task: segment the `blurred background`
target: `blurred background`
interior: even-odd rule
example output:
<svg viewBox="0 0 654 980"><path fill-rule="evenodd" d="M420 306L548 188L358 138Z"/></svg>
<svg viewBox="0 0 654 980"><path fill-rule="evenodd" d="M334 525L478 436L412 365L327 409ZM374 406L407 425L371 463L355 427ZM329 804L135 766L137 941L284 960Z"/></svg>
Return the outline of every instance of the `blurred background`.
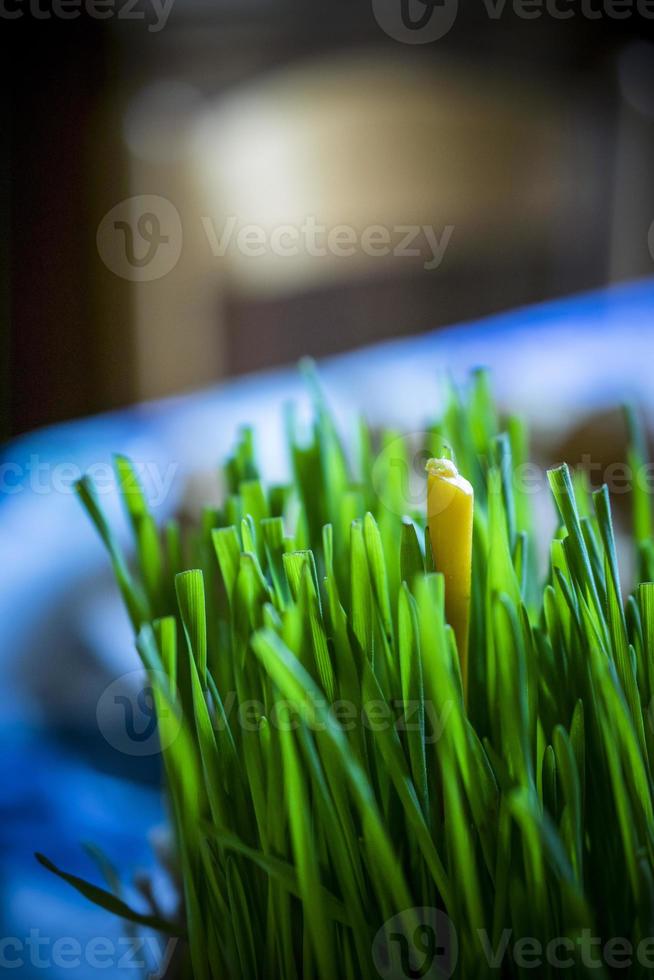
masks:
<svg viewBox="0 0 654 980"><path fill-rule="evenodd" d="M401 0L318 0L310 5L286 0L142 0L123 9L122 0L64 0L64 19L43 0L7 0L2 32L6 49L7 172L3 181L8 228L9 307L11 312L4 422L7 433L186 390L311 354L318 356L653 272L648 235L654 212L654 58L646 3L617 11L602 0L547 8L513 2L436 5L435 40L401 24ZM409 17L428 10L422 0L410 0ZM312 247L310 224L323 229Z"/></svg>
<svg viewBox="0 0 654 980"><path fill-rule="evenodd" d="M284 478L282 405L305 397L293 363L306 353L318 357L327 395L344 432L351 432L356 414L413 434L440 403L439 375L450 369L458 379L478 363L489 365L501 405L523 413L531 427L533 455L541 465L588 456L601 467L623 458L625 432L616 404L631 396L652 428L654 340L654 4L637 2L504 0L322 0L0 0L2 58L0 194L0 716L0 964L22 977L42 976L26 940L35 928L52 943L69 936L86 945L100 935L118 944L124 928L36 865L31 852L39 849L68 870L100 883L108 865L82 842L101 843L132 904L144 909L152 875L161 901L170 901L170 884L153 854L162 850L159 753L135 751L112 710L114 692L139 690L132 636L99 541L70 490L85 469L104 475L114 451L126 452L140 469L158 519L195 513L219 493L214 467L232 447L240 424L253 423L267 478ZM101 500L123 544L129 536L114 493ZM89 978L89 964L58 967L50 958L49 975ZM548 494L535 501L546 528L554 519ZM619 525L626 508L624 495L616 500ZM120 976L115 959L102 976Z"/></svg>

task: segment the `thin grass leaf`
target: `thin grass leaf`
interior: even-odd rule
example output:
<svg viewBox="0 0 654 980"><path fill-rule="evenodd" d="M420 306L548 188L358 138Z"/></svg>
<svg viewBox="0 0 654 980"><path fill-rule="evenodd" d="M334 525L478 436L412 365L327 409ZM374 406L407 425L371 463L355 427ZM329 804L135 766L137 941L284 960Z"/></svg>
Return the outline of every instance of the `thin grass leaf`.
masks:
<svg viewBox="0 0 654 980"><path fill-rule="evenodd" d="M58 868L55 864L42 854L37 852L35 856L38 862L47 870L60 877L91 902L107 911L128 921L165 934L178 937L185 937L185 931L183 927L156 916L138 913L113 894L75 875L70 874Z"/></svg>

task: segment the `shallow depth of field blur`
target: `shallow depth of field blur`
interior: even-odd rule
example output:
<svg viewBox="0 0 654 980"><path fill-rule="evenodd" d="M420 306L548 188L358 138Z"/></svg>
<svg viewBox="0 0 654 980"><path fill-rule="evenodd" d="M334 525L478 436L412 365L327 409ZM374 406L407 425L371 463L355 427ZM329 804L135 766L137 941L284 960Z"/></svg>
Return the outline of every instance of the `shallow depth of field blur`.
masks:
<svg viewBox="0 0 654 980"><path fill-rule="evenodd" d="M650 434L654 417L651 370L654 357L654 23L646 9L588 0L585 6L436 2L425 35L401 22L400 7L419 20L433 2L390 0L139 0L138 5L16 1L0 11L2 37L12 64L0 192L0 214L8 219L0 247L6 290L0 291L0 437L0 724L7 746L0 764L0 918L20 941L35 927L50 938L117 937L122 930L36 866L30 852L41 849L77 874L95 874L79 841L100 841L128 881L152 866L151 838L162 821L159 756L132 752L103 724L115 683L137 668L130 633L99 542L70 491L71 480L88 467L106 467L112 452L127 452L142 466L160 517L193 515L219 495L214 467L233 445L239 424L254 422L267 475L282 479L287 463L278 450L285 401L303 396L294 365L305 354L316 358L335 417L351 435L357 411L414 436L438 408L439 380L450 370L458 381L480 363L491 367L501 408L527 415L535 460L542 467L564 460L588 468L593 483L624 457L623 397L636 404ZM628 507L613 474L618 535L627 528ZM542 494L535 505L549 533L554 511ZM28 956L16 976L33 977ZM118 520L117 501L108 493L107 507Z"/></svg>
<svg viewBox="0 0 654 980"><path fill-rule="evenodd" d="M174 0L164 10L145 0L128 16L35 19L19 2L21 17L2 23L5 42L17 61L11 119L10 238L11 336L5 423L7 433L194 388L310 354L319 356L650 273L654 205L654 51L647 39L651 23L634 13L629 17L522 15L519 5L461 4L451 28L434 43L405 43L390 34L382 0L351 3ZM105 214L134 197L128 217L124 206L103 222ZM405 225L417 229L402 248ZM420 229L429 226L436 250Z"/></svg>

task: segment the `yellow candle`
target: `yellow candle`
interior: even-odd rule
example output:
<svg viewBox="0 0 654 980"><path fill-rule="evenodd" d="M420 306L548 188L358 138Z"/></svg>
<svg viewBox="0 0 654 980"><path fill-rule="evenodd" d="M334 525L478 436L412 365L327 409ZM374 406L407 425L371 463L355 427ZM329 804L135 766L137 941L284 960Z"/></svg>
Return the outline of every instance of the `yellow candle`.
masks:
<svg viewBox="0 0 654 980"><path fill-rule="evenodd" d="M471 582L473 512L474 491L469 481L460 475L454 463L448 459L430 459L426 465L428 476L427 519L435 569L443 574L445 582L445 610L447 622L452 626L456 639L465 694L467 688L468 638Z"/></svg>

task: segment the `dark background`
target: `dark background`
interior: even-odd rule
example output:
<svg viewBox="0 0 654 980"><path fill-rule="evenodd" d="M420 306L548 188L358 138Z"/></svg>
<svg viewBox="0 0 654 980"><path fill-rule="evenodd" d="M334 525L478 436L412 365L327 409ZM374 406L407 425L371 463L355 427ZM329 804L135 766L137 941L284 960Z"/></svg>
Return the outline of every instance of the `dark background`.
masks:
<svg viewBox="0 0 654 980"><path fill-rule="evenodd" d="M166 27L150 34L145 23L113 19L37 20L25 4L21 19L0 19L5 77L2 112L3 144L0 209L7 232L0 243L2 268L9 271L2 295L3 429L8 434L205 384L236 374L293 360L305 353L321 355L652 272L647 236L654 213L653 165L654 93L651 24L635 16L623 20L586 18L522 20L507 10L497 21L489 19L481 1L466 5L447 37L429 45L403 45L383 34L367 2L241 3L176 0ZM146 329L152 284L131 284L112 275L101 262L94 242L99 220L112 205L133 193L149 191L147 167L135 181L130 153L121 136L121 120L132 97L154 80L170 77L189 81L204 99L231 100L244 86L266 98L267 80L301 65L319 90L330 64L372 58L378 71L393 76L400 58L403 76L434 71L435 87L422 95L436 104L462 86L459 145L448 130L450 162L476 160L470 194L483 193L486 138L479 135L478 107L468 115L465 101L492 89L486 123L522 185L499 195L492 210L469 228L456 215L452 251L435 273L398 260L359 269L354 273L287 277L280 287L249 288L216 266L216 352L202 352L203 336L194 337L194 278L180 282L179 336L190 357L173 353L150 376L143 350L156 343L156 333L139 334L133 307L136 288ZM510 149L512 135L493 123L493 113L505 114L521 102L515 126L547 109L542 142L527 134L518 154ZM446 180L434 170L435 202L425 202L425 212L449 221ZM355 181L351 190L331 189L345 221L358 192ZM405 146L407 159L419 158L433 134L417 126L414 146ZM546 174L545 204L533 207ZM388 166L389 186L406 178ZM453 77L445 93L436 80ZM316 101L315 122L320 126L321 102Z"/></svg>

